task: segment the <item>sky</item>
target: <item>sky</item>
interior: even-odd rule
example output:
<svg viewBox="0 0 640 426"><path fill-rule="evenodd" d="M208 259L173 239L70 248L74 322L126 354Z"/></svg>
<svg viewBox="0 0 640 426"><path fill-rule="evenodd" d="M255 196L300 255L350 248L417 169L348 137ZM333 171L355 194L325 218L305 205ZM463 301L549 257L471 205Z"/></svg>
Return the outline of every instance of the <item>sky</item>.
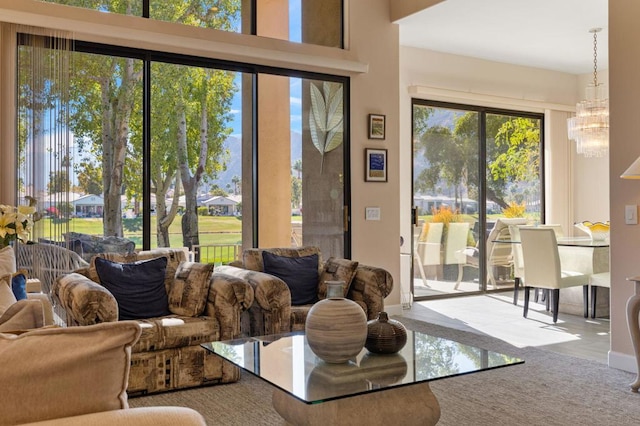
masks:
<svg viewBox="0 0 640 426"><path fill-rule="evenodd" d="M290 97L291 119L291 130L297 132L302 133L302 128L301 94L302 80L299 78L290 78ZM242 121L241 117L242 105L241 96L242 98L242 73L237 73L235 79L238 90L232 101L231 111L233 119L229 124L233 128L232 135L237 137L241 136ZM289 0L289 41L301 43L301 0Z"/></svg>

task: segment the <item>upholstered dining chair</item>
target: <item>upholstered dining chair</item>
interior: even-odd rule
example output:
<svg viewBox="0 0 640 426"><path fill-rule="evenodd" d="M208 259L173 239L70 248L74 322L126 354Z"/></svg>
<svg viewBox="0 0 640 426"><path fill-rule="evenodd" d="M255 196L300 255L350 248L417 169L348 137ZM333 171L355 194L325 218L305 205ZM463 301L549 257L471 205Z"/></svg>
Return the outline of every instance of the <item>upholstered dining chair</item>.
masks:
<svg viewBox="0 0 640 426"><path fill-rule="evenodd" d="M513 260L514 282L514 293L513 304L517 305L519 294L519 288L524 285L525 279L525 274L523 257L522 252L522 246L520 243L520 228L525 225L509 225L509 229L512 241L517 242L513 244L512 248L513 250ZM562 226L558 224L544 224L536 226L539 228L548 228L553 229L557 238L562 237L564 234ZM538 293L536 290L535 301L538 302Z"/></svg>
<svg viewBox="0 0 640 426"><path fill-rule="evenodd" d="M529 305L529 294L531 288L544 289L550 290L553 316L553 323L557 322L559 303L560 289L575 286L583 286L584 304L584 317L588 317L588 292L589 276L578 272L562 270L558 250L556 235L552 228L543 228L523 227L519 229L520 233L524 266L526 274L523 317L527 317ZM547 309L550 302L547 297Z"/></svg>
<svg viewBox="0 0 640 426"><path fill-rule="evenodd" d="M596 318L596 309L597 287L611 288L611 284L610 271L606 271L608 272L603 272L594 274L590 276L591 296L591 318Z"/></svg>

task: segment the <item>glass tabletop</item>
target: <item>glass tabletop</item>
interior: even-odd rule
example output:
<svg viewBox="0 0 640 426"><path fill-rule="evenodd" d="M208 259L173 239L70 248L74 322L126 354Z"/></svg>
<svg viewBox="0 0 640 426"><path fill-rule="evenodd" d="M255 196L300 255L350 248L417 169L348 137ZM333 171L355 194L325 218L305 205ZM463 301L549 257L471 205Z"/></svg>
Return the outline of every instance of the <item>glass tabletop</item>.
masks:
<svg viewBox="0 0 640 426"><path fill-rule="evenodd" d="M466 345L447 339L407 330L407 344L399 353L391 355L372 354L364 348L357 357L344 364L329 364L316 357L307 344L304 332L246 338L229 341L206 343L202 346L304 402L309 404L332 400L401 386L441 379L524 363L521 359L481 348Z"/></svg>
<svg viewBox="0 0 640 426"><path fill-rule="evenodd" d="M610 247L609 239L601 240L594 240L589 237L558 237L557 242L558 246L585 247ZM492 240L493 243L512 244L520 244L520 241L515 239L498 239L496 240Z"/></svg>

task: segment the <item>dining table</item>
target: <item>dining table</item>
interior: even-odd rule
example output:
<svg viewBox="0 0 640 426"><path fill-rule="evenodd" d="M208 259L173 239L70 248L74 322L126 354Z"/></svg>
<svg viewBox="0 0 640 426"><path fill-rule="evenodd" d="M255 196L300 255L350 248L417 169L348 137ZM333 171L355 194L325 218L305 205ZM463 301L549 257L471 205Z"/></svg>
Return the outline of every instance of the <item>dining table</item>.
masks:
<svg viewBox="0 0 640 426"><path fill-rule="evenodd" d="M562 269L590 275L609 271L609 258L610 248L609 239L593 239L587 236L557 237L558 251ZM581 287L571 287L561 290L559 312L577 315L583 315L584 309L583 292ZM598 288L597 298L598 302L598 312L604 316L608 316L609 308L609 294L607 288ZM496 240L495 243L503 243L520 244L520 241L513 239L507 240Z"/></svg>

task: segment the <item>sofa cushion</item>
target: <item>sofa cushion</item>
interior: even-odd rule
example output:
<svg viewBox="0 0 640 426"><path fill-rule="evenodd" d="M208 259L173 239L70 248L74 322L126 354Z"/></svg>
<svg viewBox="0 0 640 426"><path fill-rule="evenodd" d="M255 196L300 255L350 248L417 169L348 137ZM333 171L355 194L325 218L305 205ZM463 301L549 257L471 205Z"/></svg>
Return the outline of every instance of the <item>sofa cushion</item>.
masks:
<svg viewBox="0 0 640 426"><path fill-rule="evenodd" d="M295 306L317 302L318 286L318 263L319 259L317 254L299 257L291 257L275 255L267 251L263 251L263 256L264 272L275 276L283 280L287 285L291 293L291 304Z"/></svg>
<svg viewBox="0 0 640 426"><path fill-rule="evenodd" d="M202 314L205 308L209 289L210 281L214 266L213 264L206 264L194 262L182 262L177 269L173 283L169 292L169 308L172 313L179 315L195 317Z"/></svg>
<svg viewBox="0 0 640 426"><path fill-rule="evenodd" d="M326 298L326 292L327 290L325 282L328 281L343 281L345 284L343 289L344 291L344 296L347 297L348 293L359 263L348 259L330 257L325 263L319 282L318 289L318 297L322 299Z"/></svg>
<svg viewBox="0 0 640 426"><path fill-rule="evenodd" d="M84 260L89 261L95 255L101 253L121 253L130 254L134 252L135 248L135 242L126 238L113 236L104 237L74 232L70 232L63 235L65 239L65 246L80 255Z"/></svg>
<svg viewBox="0 0 640 426"><path fill-rule="evenodd" d="M140 327L134 322L115 322L82 327L48 328L30 331L20 335L0 334L0 366L0 382L5 390L0 401L0 409L3 424L19 424L98 412L128 408L126 392L130 367L131 346L136 342L140 334Z"/></svg>
<svg viewBox="0 0 640 426"><path fill-rule="evenodd" d="M219 323L216 318L203 316L193 317L171 315L166 317L141 320L137 322L141 326L142 332L141 337L133 349L134 353L153 351L197 345L202 343L221 340L219 332L220 328Z"/></svg>
<svg viewBox="0 0 640 426"><path fill-rule="evenodd" d="M0 317L0 333L13 332L21 330L25 330L43 327L45 324L45 314L42 300L25 299L16 302L7 309Z"/></svg>
<svg viewBox="0 0 640 426"><path fill-rule="evenodd" d="M162 248L152 249L152 250L136 252L128 254L126 253L102 253L96 256L92 257L88 268L79 272L95 282L100 282L95 266L95 259L100 258L122 263L133 263L137 261L153 259L160 257L167 257L167 262L165 280L165 287L168 295L174 279L176 270L181 262L187 260L184 251L180 249Z"/></svg>
<svg viewBox="0 0 640 426"><path fill-rule="evenodd" d="M304 257L316 254L318 255L318 262L320 266L322 263L322 256L319 248L315 246L306 246L291 248L290 247L280 248L281 247L262 249L256 248L248 249L244 249L242 253L242 267L246 269L263 272L264 270L262 253L265 251L279 256L290 257Z"/></svg>
<svg viewBox="0 0 640 426"><path fill-rule="evenodd" d="M27 280L26 276L27 274L25 270L20 270L15 273L11 275L11 285L12 291L17 300L23 300L27 298L27 292L26 288Z"/></svg>
<svg viewBox="0 0 640 426"><path fill-rule="evenodd" d="M100 279L100 283L112 293L118 303L118 320L141 319L159 317L170 314L168 306L168 297L164 283L167 260L164 256L159 258L131 263L120 263L101 258L95 260L96 271Z"/></svg>
<svg viewBox="0 0 640 426"><path fill-rule="evenodd" d="M3 276L7 274L12 274L16 272L16 256L12 246L6 246L0 250L0 276Z"/></svg>

